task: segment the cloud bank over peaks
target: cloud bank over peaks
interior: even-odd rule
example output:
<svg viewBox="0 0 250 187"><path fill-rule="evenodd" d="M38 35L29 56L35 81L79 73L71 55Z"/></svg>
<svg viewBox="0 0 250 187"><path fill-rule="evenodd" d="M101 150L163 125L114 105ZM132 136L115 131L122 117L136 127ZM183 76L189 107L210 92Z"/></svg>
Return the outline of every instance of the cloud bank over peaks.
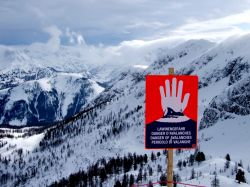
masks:
<svg viewBox="0 0 250 187"><path fill-rule="evenodd" d="M55 25L43 28L44 32L50 35L50 37L47 42L43 43L35 43L31 44L29 49L36 53L41 53L41 47L46 53L42 56L49 55L55 55L63 53L63 55L69 54L69 56L73 56L79 60L86 64L93 64L97 65L110 64L144 65L148 65L154 61L157 57L160 49L172 48L185 40L182 38L176 38L174 37L157 39L148 41L140 40L123 41L116 45L106 45L102 44L96 45L86 43L84 36L80 32L74 31L67 27L65 30L58 29L60 28ZM67 41L65 46L63 41L62 40Z"/></svg>
<svg viewBox="0 0 250 187"><path fill-rule="evenodd" d="M82 45L86 45L86 43L82 35L79 33L72 31L68 28L66 28L65 35L66 36L68 37L68 41L69 43L74 45L75 44Z"/></svg>

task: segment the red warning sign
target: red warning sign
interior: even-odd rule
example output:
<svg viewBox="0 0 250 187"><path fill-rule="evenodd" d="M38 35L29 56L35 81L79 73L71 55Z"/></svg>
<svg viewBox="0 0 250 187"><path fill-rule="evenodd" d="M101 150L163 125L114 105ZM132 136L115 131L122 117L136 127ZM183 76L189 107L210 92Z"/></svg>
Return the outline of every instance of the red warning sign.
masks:
<svg viewBox="0 0 250 187"><path fill-rule="evenodd" d="M196 76L151 75L147 75L146 78L146 102L145 125L145 149L155 149L178 148L195 148L197 143L197 124L198 102L198 77Z"/></svg>

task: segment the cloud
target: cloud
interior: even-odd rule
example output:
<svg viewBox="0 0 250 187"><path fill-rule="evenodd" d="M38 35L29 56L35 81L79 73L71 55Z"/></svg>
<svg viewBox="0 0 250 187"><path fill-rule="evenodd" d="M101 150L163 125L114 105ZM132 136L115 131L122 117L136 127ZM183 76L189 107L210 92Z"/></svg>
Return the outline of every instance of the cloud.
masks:
<svg viewBox="0 0 250 187"><path fill-rule="evenodd" d="M240 35L244 34L249 33L250 29L250 19L249 21L250 14L250 10L246 10L241 13L235 14L232 15L210 20L202 21L193 20L186 24L180 27L173 31L172 30L172 35L177 36L191 38L204 38L217 41L220 40L224 39L230 36L235 34Z"/></svg>
<svg viewBox="0 0 250 187"><path fill-rule="evenodd" d="M237 0L213 0L209 1L191 0L180 0L176 1L172 0L118 0L104 0L100 1L96 0L74 0L70 1L66 0L45 0L41 1L23 0L18 1L0 1L0 21L1 25L0 32L0 43L20 43L22 38L28 43L39 41L45 41L48 39L43 33L43 28L47 27L51 25L55 25L61 30L65 31L67 27L73 31L77 31L78 37L72 35L71 41L77 43L83 43L86 39L86 42L96 44L103 43L108 45L117 44L125 40L135 40L155 39L160 37L169 36L175 31L183 26L188 24L193 21L198 22L205 22L209 20L213 20L237 14L250 9L249 0L241 0L241 3ZM82 32L84 35L84 41L81 35ZM239 28L237 25L235 28Z"/></svg>
<svg viewBox="0 0 250 187"><path fill-rule="evenodd" d="M82 45L86 45L86 43L83 36L82 35L82 34L72 31L68 28L66 28L65 35L66 37L67 35L68 41L69 43L73 45L75 44Z"/></svg>
<svg viewBox="0 0 250 187"><path fill-rule="evenodd" d="M55 26L52 26L44 28L44 31L50 35L50 38L47 43L48 48L54 52L58 50L60 47L60 41L61 43L60 36L62 35L62 31Z"/></svg>

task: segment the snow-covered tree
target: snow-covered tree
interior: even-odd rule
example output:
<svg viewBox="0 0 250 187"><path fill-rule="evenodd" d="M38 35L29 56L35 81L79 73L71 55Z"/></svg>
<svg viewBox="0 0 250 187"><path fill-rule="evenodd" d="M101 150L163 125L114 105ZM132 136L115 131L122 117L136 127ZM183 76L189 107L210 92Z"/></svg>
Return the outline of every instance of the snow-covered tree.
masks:
<svg viewBox="0 0 250 187"><path fill-rule="evenodd" d="M190 179L191 180L195 178L195 173L196 175L194 168L191 170L191 174Z"/></svg>
<svg viewBox="0 0 250 187"><path fill-rule="evenodd" d="M213 180L211 182L211 187L220 187L220 182L216 173L215 174Z"/></svg>

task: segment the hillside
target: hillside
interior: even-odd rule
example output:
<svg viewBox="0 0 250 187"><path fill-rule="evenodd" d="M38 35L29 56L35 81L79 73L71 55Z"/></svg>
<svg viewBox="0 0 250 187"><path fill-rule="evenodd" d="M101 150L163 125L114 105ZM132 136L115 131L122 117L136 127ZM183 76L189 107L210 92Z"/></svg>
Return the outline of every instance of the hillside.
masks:
<svg viewBox="0 0 250 187"><path fill-rule="evenodd" d="M59 181L64 178L68 178L73 173L92 171L92 181L87 183L92 186L113 186L117 180L123 180L123 174L133 174L137 180L140 172L147 169L147 177L139 178L138 182L143 184L149 181L156 182L165 170L165 156L161 151L156 158L151 159L151 151L144 150L144 119L145 85L145 74L166 74L168 67L174 67L176 74L183 74L187 75L194 74L199 76L199 120L200 124L199 139L199 149L190 151L175 151L175 171L181 178L181 182L210 186L215 171L220 181L220 185L224 187L237 186L250 186L246 184L237 184L234 180L238 168L242 167L245 172L245 176L248 182L250 178L248 167L250 163L247 149L250 145L248 140L250 99L249 84L249 60L248 44L250 39L247 35L240 38L231 38L218 44L203 40L190 40L170 49L163 50L156 60L146 70L131 68L120 73L116 79L111 81L109 87L94 97L82 109L94 108L81 115L78 119L49 128L40 133L29 136L24 133L30 129L16 130L2 129L1 148L0 147L1 161L0 169L2 186L47 186ZM118 160L117 172L112 171L107 177L101 178L98 172L90 170L92 165L101 170L109 159L123 158L123 162ZM138 168L124 169L124 156L130 154L147 155L147 162L138 160ZM206 160L200 163L193 160L199 151L205 152ZM225 155L230 153L231 159L229 166L225 168ZM187 166L181 168L176 164L185 161ZM148 171L151 166L153 172L151 176ZM193 169L195 174L191 178ZM242 163L239 167L237 163Z"/></svg>

